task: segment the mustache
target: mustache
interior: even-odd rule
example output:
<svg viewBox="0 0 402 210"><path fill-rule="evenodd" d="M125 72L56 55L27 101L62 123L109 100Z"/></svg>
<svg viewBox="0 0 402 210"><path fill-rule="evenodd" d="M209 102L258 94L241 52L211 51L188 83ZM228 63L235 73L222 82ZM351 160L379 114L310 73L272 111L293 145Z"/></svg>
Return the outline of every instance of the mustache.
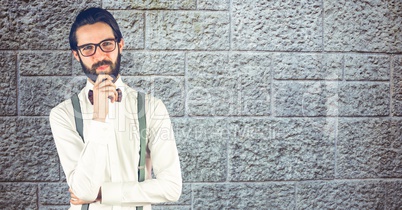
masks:
<svg viewBox="0 0 402 210"><path fill-rule="evenodd" d="M107 60L103 60L101 61L100 61L92 65L91 70L92 71L96 71L97 68L101 66L106 65L112 66L113 65L112 61Z"/></svg>

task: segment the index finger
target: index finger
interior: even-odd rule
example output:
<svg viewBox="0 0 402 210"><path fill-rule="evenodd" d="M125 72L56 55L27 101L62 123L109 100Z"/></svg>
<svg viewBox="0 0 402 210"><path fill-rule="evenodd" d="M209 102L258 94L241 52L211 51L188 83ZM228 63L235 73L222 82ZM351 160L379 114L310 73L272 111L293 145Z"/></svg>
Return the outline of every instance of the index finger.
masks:
<svg viewBox="0 0 402 210"><path fill-rule="evenodd" d="M108 80L113 81L113 77L109 76L111 75L105 74L100 74L99 76L98 74L97 81L96 79L95 84L98 84L104 81L104 80Z"/></svg>

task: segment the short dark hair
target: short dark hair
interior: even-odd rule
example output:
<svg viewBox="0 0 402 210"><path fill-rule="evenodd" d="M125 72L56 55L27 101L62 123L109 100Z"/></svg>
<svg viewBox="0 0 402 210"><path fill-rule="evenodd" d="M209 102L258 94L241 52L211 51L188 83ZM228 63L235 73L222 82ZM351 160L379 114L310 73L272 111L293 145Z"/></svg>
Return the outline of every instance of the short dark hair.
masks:
<svg viewBox="0 0 402 210"><path fill-rule="evenodd" d="M77 39L76 32L79 27L90 24L94 24L98 22L103 22L109 25L112 29L117 42L120 42L123 37L118 25L115 19L112 15L111 13L104 9L100 8L90 8L80 12L76 18L74 23L72 25L69 36L69 41L71 50L77 50Z"/></svg>

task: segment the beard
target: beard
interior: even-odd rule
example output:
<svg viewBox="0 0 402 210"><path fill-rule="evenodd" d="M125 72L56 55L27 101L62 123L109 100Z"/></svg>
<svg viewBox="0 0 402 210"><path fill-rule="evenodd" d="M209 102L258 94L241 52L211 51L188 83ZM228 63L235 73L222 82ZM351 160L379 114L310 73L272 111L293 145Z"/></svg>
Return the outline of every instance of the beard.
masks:
<svg viewBox="0 0 402 210"><path fill-rule="evenodd" d="M92 65L92 67L90 68L83 63L81 59L80 58L80 63L83 70L87 77L95 83L99 74L96 73L96 69L101 66L104 65L109 65L110 69L111 69L110 73L107 73L113 78L113 82L115 82L120 71L121 53L119 52L115 63L114 63L111 61L107 60L103 60Z"/></svg>

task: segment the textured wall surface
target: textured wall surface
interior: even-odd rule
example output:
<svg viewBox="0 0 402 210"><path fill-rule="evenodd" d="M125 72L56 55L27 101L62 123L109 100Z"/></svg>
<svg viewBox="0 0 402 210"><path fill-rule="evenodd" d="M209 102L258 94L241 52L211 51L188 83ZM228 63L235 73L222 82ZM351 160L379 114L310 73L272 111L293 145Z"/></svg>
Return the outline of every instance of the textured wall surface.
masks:
<svg viewBox="0 0 402 210"><path fill-rule="evenodd" d="M154 209L393 209L402 209L402 0L301 0L297 1L209 0L0 0L0 209L68 209L69 194L50 131L48 117L50 109L82 88L85 81L80 65L73 58L68 48L68 33L76 14L85 7L98 6L110 10L115 16L122 30L126 45L122 59L122 74L129 85L163 99L172 117L181 160L184 184L180 202L156 205Z"/></svg>

